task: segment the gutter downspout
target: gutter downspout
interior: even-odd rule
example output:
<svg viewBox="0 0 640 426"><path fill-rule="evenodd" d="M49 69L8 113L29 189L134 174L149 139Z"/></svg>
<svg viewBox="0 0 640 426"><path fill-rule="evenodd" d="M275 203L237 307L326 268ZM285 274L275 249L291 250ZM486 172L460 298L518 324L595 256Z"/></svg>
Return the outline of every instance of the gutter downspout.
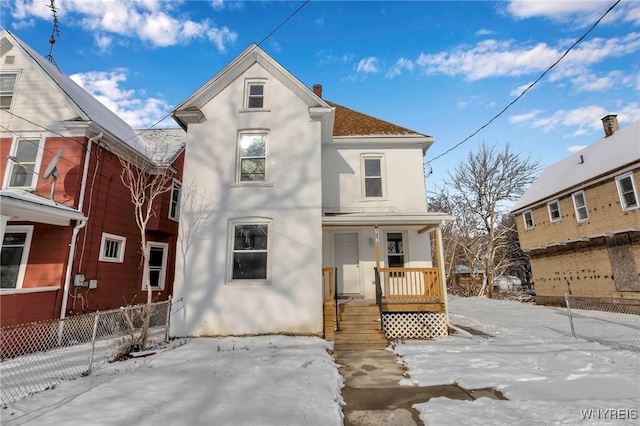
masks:
<svg viewBox="0 0 640 426"><path fill-rule="evenodd" d="M442 278L442 293L444 297L445 317L446 323L448 327L454 330L458 333L464 337L470 338L472 339L473 337L470 333L451 324L449 318L448 298L444 262L444 255L441 226L446 223L443 221L438 225L436 225L435 233L436 231L437 248L439 256L439 264L440 274Z"/></svg>
<svg viewBox="0 0 640 426"><path fill-rule="evenodd" d="M88 219L86 220L76 222L76 225L73 230L70 245L69 256L66 270L65 279L62 302L60 316L60 321L65 318L71 279L72 270L74 259L78 233L87 223ZM85 192L86 190L86 181L88 173L89 163L92 145L93 142L103 137L103 132L101 132L94 137L88 139L85 155L84 169L81 184L80 197L78 203L78 210L82 213ZM60 322L59 335L59 339L62 335L63 322Z"/></svg>

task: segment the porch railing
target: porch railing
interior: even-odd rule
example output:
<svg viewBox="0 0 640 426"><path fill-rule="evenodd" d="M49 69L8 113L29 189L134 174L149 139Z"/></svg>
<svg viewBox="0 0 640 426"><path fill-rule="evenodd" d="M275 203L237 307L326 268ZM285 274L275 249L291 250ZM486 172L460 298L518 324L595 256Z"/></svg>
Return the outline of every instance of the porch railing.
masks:
<svg viewBox="0 0 640 426"><path fill-rule="evenodd" d="M334 331L339 331L338 299L337 284L337 267L326 267L322 269L323 278L323 282L324 300L325 302L329 301L329 302L333 301L335 310L335 326Z"/></svg>
<svg viewBox="0 0 640 426"><path fill-rule="evenodd" d="M380 268L379 271L383 296L383 301L387 303L443 303L442 287L438 268Z"/></svg>

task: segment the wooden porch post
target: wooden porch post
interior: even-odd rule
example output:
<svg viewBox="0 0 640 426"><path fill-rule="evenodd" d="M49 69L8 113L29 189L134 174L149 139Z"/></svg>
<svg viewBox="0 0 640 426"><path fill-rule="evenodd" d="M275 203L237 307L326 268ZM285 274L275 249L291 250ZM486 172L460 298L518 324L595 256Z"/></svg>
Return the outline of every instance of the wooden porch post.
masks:
<svg viewBox="0 0 640 426"><path fill-rule="evenodd" d="M438 261L438 266L440 273L441 288L442 292L445 311L445 317L448 325L449 321L448 303L445 271L444 258L444 253L442 239L442 234L441 227L445 222L440 222L442 223L436 225L435 233L436 239L436 245Z"/></svg>
<svg viewBox="0 0 640 426"><path fill-rule="evenodd" d="M374 228L375 248L376 267L379 272L380 268L380 257L379 236L379 230L377 225L375 225Z"/></svg>

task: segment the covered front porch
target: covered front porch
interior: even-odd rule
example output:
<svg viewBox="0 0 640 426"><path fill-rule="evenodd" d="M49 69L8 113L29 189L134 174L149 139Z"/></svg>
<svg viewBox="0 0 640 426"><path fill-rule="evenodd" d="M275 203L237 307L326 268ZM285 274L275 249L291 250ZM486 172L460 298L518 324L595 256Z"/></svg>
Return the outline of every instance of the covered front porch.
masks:
<svg viewBox="0 0 640 426"><path fill-rule="evenodd" d="M441 226L455 218L441 213L403 214L396 213L366 214L359 213L323 217L323 280L324 302L324 335L327 340L334 340L334 346L353 346L353 342L361 342L360 348L369 349L386 346L387 339L404 338L431 338L448 334L447 307L442 245Z"/></svg>

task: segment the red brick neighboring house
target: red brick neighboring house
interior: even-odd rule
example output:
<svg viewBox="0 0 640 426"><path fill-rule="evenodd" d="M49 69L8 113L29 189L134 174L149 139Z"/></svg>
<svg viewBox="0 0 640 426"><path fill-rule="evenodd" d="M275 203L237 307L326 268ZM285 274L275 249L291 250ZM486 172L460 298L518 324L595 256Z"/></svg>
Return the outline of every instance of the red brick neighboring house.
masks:
<svg viewBox="0 0 640 426"><path fill-rule="evenodd" d="M2 243L0 279L0 326L5 326L57 318L91 311L112 309L128 304L144 303L147 294L143 284L144 273L150 273L155 300L165 300L172 292L176 249L185 134L182 129L139 131L133 129L44 58L8 31L2 30L0 34L0 97L1 101L0 118L0 239ZM119 157L170 169L174 178L172 191L162 194L156 205L156 214L147 228L148 249L152 258L151 272L142 270L140 251L140 233L135 221L130 195L120 178L122 167ZM163 159L146 155L149 146L161 146Z"/></svg>

